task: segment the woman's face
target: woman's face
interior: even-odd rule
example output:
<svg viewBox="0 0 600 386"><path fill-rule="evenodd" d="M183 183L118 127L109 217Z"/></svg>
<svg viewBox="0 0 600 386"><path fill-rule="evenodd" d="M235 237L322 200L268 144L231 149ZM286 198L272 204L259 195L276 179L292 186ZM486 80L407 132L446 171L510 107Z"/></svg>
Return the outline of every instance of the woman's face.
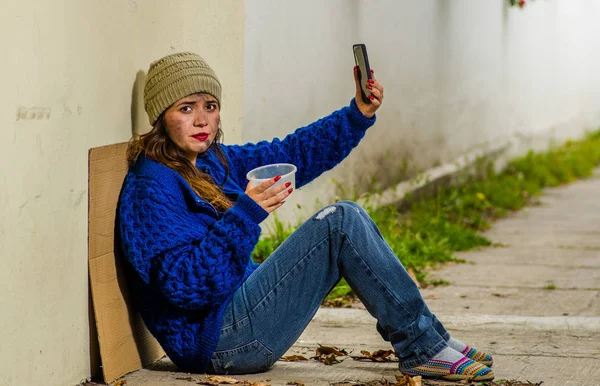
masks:
<svg viewBox="0 0 600 386"><path fill-rule="evenodd" d="M177 101L165 111L165 122L168 136L190 161L195 165L197 155L206 151L215 139L217 132L220 119L220 113L217 100L212 96L208 94L194 94Z"/></svg>

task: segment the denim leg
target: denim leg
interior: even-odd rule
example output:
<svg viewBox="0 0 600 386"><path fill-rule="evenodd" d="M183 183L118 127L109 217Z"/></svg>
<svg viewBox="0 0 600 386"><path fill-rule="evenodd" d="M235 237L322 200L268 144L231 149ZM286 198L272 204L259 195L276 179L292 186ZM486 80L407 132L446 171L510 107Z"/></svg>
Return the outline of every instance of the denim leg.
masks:
<svg viewBox="0 0 600 386"><path fill-rule="evenodd" d="M353 202L340 202L322 209L303 224L258 268L236 292L226 312L219 342L212 358L213 371L219 373L246 373L266 370L293 345L315 314L324 298L343 276L370 312L377 320L377 329L384 339L391 342L404 367L408 368L420 365L445 348L448 334L436 317L429 311L418 289L365 211Z"/></svg>

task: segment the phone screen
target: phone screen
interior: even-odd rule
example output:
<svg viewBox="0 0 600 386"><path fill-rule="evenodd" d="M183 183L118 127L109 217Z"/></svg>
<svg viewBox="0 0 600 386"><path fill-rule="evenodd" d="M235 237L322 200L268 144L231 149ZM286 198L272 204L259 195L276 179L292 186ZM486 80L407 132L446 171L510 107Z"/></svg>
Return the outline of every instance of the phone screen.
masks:
<svg viewBox="0 0 600 386"><path fill-rule="evenodd" d="M366 103L371 103L369 98L370 92L366 87L368 84L368 80L372 78L365 44L354 44L353 47L354 56L356 65L359 67L359 79L361 87L362 100Z"/></svg>

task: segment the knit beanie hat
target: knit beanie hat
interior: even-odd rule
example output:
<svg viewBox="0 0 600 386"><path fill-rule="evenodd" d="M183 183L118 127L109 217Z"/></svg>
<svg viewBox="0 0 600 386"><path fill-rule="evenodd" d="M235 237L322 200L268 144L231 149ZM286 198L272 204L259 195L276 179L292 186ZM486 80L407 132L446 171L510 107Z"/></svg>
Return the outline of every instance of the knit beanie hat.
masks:
<svg viewBox="0 0 600 386"><path fill-rule="evenodd" d="M166 56L152 63L149 68L144 90L144 104L151 125L155 124L159 116L169 107L178 100L187 96L197 93L206 93L214 96L221 107L221 85L214 71L200 56L190 52L182 52Z"/></svg>

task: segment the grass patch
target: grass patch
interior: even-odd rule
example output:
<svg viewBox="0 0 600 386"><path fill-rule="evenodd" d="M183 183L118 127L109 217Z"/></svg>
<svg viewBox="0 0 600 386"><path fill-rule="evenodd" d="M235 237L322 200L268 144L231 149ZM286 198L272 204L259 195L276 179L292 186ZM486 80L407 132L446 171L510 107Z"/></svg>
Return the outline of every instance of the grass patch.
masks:
<svg viewBox="0 0 600 386"><path fill-rule="evenodd" d="M255 262L261 263L277 249L291 234L297 227L285 224L277 218L275 214L273 214L273 225L269 235L261 237L254 250L253 249L252 257Z"/></svg>
<svg viewBox="0 0 600 386"><path fill-rule="evenodd" d="M555 284L549 284L545 286L544 285L543 289L548 290L555 290L557 288Z"/></svg>
<svg viewBox="0 0 600 386"><path fill-rule="evenodd" d="M546 152L538 153L531 151L523 157L513 160L502 172L496 172L491 162L482 159L477 163L476 172L461 175L455 185L440 187L435 194L427 197L408 201L407 209L401 212L398 208L391 206L374 209L365 208L378 226L387 242L406 268L412 271L420 283L427 283L426 272L428 268L447 262L461 262L454 257L454 252L489 246L506 247L502 244L493 244L478 232L488 229L493 221L534 202L543 188L556 186L592 176L593 171L600 161L600 129L577 141L569 141ZM274 251L293 231L295 227L287 227L276 219L274 232L261 238L253 254L255 261L262 261ZM330 294L329 299L342 297L351 294L351 289L343 279Z"/></svg>

